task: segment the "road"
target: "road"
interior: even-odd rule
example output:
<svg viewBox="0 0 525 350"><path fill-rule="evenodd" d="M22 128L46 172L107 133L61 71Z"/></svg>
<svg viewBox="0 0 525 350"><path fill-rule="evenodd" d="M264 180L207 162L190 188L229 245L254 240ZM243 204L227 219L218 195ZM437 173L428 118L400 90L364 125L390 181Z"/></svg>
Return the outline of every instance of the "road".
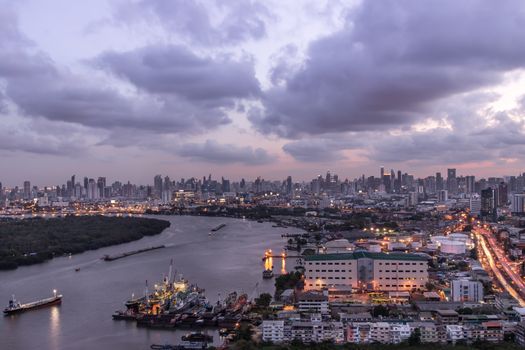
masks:
<svg viewBox="0 0 525 350"><path fill-rule="evenodd" d="M525 306L525 301L524 297L525 285L520 275L515 272L510 265L510 261L505 253L501 248L492 233L488 230L480 227L481 228L474 228L473 231L486 257L490 267L498 280L505 290L518 301L521 306Z"/></svg>

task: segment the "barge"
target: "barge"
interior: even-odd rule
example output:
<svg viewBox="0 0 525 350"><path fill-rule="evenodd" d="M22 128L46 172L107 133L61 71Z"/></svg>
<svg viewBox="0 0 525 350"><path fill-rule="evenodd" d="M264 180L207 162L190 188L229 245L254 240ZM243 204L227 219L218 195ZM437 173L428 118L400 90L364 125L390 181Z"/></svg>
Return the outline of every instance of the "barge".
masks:
<svg viewBox="0 0 525 350"><path fill-rule="evenodd" d="M13 295L11 300L10 300L8 305L3 311L5 316L11 315L28 311L35 309L42 308L46 307L60 304L62 299L62 295L57 295L56 289L53 291L54 295L52 297L24 304L17 301Z"/></svg>

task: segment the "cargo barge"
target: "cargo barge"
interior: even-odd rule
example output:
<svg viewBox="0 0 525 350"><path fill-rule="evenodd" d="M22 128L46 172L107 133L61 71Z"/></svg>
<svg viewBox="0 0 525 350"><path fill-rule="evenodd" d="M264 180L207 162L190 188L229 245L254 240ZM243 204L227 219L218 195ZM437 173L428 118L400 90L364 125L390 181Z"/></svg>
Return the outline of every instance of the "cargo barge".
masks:
<svg viewBox="0 0 525 350"><path fill-rule="evenodd" d="M147 248L132 251L119 254L115 255L104 255L101 260L108 261L112 261L124 258L130 256L150 251L159 249L164 248L167 246L165 245L161 245L159 246L155 246Z"/></svg>
<svg viewBox="0 0 525 350"><path fill-rule="evenodd" d="M3 310L5 316L16 314L36 309L60 304L62 299L62 295L57 295L56 289L53 292L54 295L52 297L24 304L17 301L13 295L12 299L9 302L8 306Z"/></svg>
<svg viewBox="0 0 525 350"><path fill-rule="evenodd" d="M218 231L226 226L227 225L223 223L219 225L212 229L210 230L213 232L214 232Z"/></svg>

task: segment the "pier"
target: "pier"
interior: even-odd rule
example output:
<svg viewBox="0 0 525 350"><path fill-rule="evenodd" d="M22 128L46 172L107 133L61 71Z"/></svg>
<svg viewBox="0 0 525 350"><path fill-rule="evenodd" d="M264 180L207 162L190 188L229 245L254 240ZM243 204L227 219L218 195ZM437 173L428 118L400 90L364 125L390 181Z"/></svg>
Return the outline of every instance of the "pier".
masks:
<svg viewBox="0 0 525 350"><path fill-rule="evenodd" d="M276 258L277 260L278 258L283 259L292 258L301 259L304 257L301 255L291 255L285 254L287 253L283 251L280 255L275 255L273 254L271 249L267 249L269 250L266 250L263 257L262 258L263 261L267 261L265 260L270 259Z"/></svg>

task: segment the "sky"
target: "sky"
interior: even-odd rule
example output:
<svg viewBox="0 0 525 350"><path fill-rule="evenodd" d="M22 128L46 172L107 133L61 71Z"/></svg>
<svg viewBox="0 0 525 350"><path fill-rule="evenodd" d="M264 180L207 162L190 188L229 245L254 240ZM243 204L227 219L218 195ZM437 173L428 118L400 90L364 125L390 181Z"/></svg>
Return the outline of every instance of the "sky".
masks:
<svg viewBox="0 0 525 350"><path fill-rule="evenodd" d="M25 179L40 185L64 183L71 174L150 184L156 173L176 178L201 177L210 173L215 177L282 179L291 174L296 181L307 180L329 170L343 178L356 178L362 174L378 175L380 166L424 177L453 166L462 175L491 176L515 175L525 171L525 34L525 2L518 0L499 1L469 0L390 0L378 1L304 0L291 1L269 0L99 0L81 1L59 0L0 0L0 182L8 186L20 185Z"/></svg>

